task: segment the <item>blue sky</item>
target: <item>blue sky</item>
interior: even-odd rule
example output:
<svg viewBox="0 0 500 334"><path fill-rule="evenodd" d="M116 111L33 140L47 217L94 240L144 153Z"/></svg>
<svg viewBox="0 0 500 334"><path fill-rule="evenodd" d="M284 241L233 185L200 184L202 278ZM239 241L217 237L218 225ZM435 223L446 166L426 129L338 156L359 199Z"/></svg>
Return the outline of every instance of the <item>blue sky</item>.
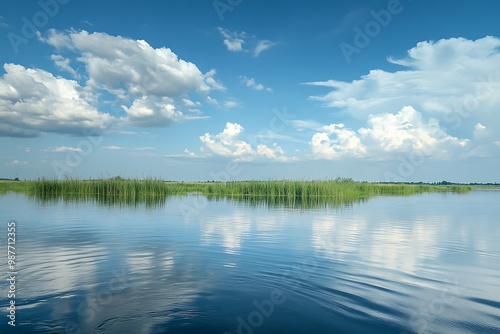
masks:
<svg viewBox="0 0 500 334"><path fill-rule="evenodd" d="M499 182L500 150L500 5L497 1L337 1L261 1L253 0L121 2L117 1L41 0L37 1L4 1L0 15L0 143L0 178L78 178L115 176L160 178L172 180L313 179L344 177L372 181L414 181Z"/></svg>

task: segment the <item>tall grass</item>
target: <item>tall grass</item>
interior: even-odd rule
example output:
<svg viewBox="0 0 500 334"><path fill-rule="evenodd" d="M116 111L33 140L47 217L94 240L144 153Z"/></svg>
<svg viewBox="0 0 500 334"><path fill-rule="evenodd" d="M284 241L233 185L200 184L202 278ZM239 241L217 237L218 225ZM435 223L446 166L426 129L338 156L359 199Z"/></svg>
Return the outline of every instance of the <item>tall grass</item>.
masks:
<svg viewBox="0 0 500 334"><path fill-rule="evenodd" d="M121 179L75 180L67 179L69 180L44 180L34 181L32 187L32 192L36 193L65 194L80 194L102 196L116 196L116 195L133 197L150 196L165 196L183 194L200 191L199 185L194 183L165 182L160 180L150 179L143 180L131 179Z"/></svg>
<svg viewBox="0 0 500 334"><path fill-rule="evenodd" d="M133 204L143 203L155 205L164 201L167 196L188 194L194 192L199 192L200 188L197 184L191 183L166 182L154 179L139 180L135 179L113 179L81 180L72 179L60 180L52 180L44 179L32 182L29 193L45 201L52 201L61 198L66 201L72 201L79 198L84 199L93 199L100 203L111 203L128 205Z"/></svg>
<svg viewBox="0 0 500 334"><path fill-rule="evenodd" d="M32 186L32 182L28 181L18 181L4 180L0 180L0 194L6 193L10 191L19 192L23 192L25 193L30 192Z"/></svg>
<svg viewBox="0 0 500 334"><path fill-rule="evenodd" d="M154 179L139 180L135 179L118 179L81 180L42 180L30 182L29 187L30 193L41 198L56 198L60 196L73 199L78 197L93 198L100 202L138 203L142 202L157 203L163 201L168 196L195 193L201 194L213 199L228 198L234 200L247 202L254 205L277 205L291 207L316 207L328 205L347 205L376 196L402 196L432 192L450 191L459 193L469 191L470 187L453 185L443 186L434 185L394 184L381 184L362 182L356 182L351 179L338 178L334 180L318 181L273 180L265 181L241 181L205 183L166 182Z"/></svg>
<svg viewBox="0 0 500 334"><path fill-rule="evenodd" d="M349 198L365 198L380 195L408 195L429 192L447 191L458 192L470 191L470 187L460 186L414 185L406 184L381 184L362 182L356 182L350 179L336 179L327 181L254 181L232 182L208 184L206 191L210 194L222 195L230 197L241 196L262 196L303 198L301 199L320 197Z"/></svg>

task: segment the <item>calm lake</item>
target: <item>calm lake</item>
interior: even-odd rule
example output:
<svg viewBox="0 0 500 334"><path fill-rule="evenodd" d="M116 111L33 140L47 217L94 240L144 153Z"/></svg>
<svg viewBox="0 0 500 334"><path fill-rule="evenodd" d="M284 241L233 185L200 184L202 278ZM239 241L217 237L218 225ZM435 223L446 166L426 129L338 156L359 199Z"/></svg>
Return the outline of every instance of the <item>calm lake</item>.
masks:
<svg viewBox="0 0 500 334"><path fill-rule="evenodd" d="M295 209L221 200L216 201L197 196L171 197L160 205L128 205L56 200L44 202L20 194L10 193L0 196L0 210L3 222L0 244L5 256L0 265L3 275L0 301L2 309L0 332L41 333L383 333L500 333L500 191L473 191L467 194L428 194L405 197L380 197L342 207ZM8 326L7 308L8 304L7 223L16 221L16 328Z"/></svg>

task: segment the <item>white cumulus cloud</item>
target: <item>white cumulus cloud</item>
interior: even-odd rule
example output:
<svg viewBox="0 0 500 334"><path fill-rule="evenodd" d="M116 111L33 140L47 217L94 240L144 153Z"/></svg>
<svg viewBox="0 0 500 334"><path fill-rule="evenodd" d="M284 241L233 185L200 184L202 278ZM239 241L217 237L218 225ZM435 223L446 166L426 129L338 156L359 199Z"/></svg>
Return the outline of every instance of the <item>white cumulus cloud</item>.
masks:
<svg viewBox="0 0 500 334"><path fill-rule="evenodd" d="M313 155L318 158L333 159L345 156L353 156L357 157L366 155L366 147L361 142L357 135L354 131L345 128L344 124L331 124L331 125L323 127L323 131L314 134L310 142Z"/></svg>
<svg viewBox="0 0 500 334"><path fill-rule="evenodd" d="M115 119L108 114L99 112L94 106L95 97L84 90L76 81L57 77L44 70L26 68L20 65L12 64L4 64L5 73L0 80L0 136L8 136L33 137L38 136L42 133L55 133L83 135L90 131L105 130Z"/></svg>
<svg viewBox="0 0 500 334"><path fill-rule="evenodd" d="M286 157L282 148L275 143L270 147L261 143L259 143L253 147L250 143L241 139L240 136L243 133L244 129L240 124L236 123L227 122L225 128L221 133L214 135L207 133L200 137L200 139L204 146L203 146L202 150L211 154L231 158L236 161L251 161L265 159L276 161L289 161L291 158Z"/></svg>
<svg viewBox="0 0 500 334"><path fill-rule="evenodd" d="M70 55L77 62L83 63L85 70L86 84L85 89L93 94L103 96L103 91L110 93L106 95L109 100L116 99L128 116L122 119L128 121L132 126L151 127L165 127L182 120L202 118L202 116L185 116L177 106L192 108L201 104L192 101L189 97L191 93L195 92L208 99L208 93L213 90L225 91L226 87L215 78L216 70L212 69L203 74L195 64L179 58L171 49L164 47L155 48L143 40L138 40L96 32L91 34L84 30L80 31L59 31L52 29L41 40L57 49L61 53L65 52L68 56L52 55L52 59L59 68L70 73L75 77L79 76L70 65ZM202 114L198 109L196 114ZM117 101L106 101L112 103Z"/></svg>
<svg viewBox="0 0 500 334"><path fill-rule="evenodd" d="M152 97L144 97L135 100L130 107L124 106L121 107L127 112L129 122L134 125L140 127L165 127L182 119L183 115L180 111L176 111L171 99L166 97L162 98Z"/></svg>
<svg viewBox="0 0 500 334"><path fill-rule="evenodd" d="M475 124L479 122L490 129L490 135L498 140L500 132L500 114L497 109L500 104L500 45L500 39L495 37L486 37L476 40L457 38L444 39L434 42L421 42L407 52L407 56L403 58L388 58L390 63L401 66L401 70L395 71L373 70L356 80L349 82L333 80L306 83L310 85L329 87L331 91L325 95L311 96L311 99L322 102L326 106L337 108L360 120L367 120L369 115L384 114L392 110L398 110L405 105L410 105L426 116L439 119L442 126L453 131L457 135L463 136L474 131Z"/></svg>
<svg viewBox="0 0 500 334"><path fill-rule="evenodd" d="M54 30L49 30L49 36L44 41L60 50L67 49L79 54L78 61L85 63L89 78L88 84L100 89L104 89L120 97L134 98L148 95L173 98L186 94L192 91L205 92L210 91L210 87L215 85L215 89L219 89L218 85L211 75L206 77L195 64L181 59L170 49L165 47L155 48L143 40L135 40L119 36L112 36L105 33L89 33L85 30L79 31L61 32Z"/></svg>
<svg viewBox="0 0 500 334"><path fill-rule="evenodd" d="M333 124L323 127L322 131L314 134L310 143L313 156L320 159L334 159L342 157L362 157L379 158L390 157L395 154L408 153L418 150L427 156L431 156L437 159L447 159L451 157L462 156L468 153L471 147L468 139L461 139L450 135L441 127L436 119L423 120L422 115L412 107L406 105L396 114L387 113L369 116L367 127L363 127L355 131L347 128L342 124Z"/></svg>

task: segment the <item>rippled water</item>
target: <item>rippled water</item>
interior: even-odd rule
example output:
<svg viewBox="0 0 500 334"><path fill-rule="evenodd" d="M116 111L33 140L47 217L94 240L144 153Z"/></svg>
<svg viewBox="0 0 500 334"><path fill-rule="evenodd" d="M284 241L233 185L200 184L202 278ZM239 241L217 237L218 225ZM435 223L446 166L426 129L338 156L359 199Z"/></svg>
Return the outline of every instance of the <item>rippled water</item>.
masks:
<svg viewBox="0 0 500 334"><path fill-rule="evenodd" d="M173 197L160 207L105 205L96 203L56 201L44 204L19 194L0 195L0 211L4 223L0 246L6 250L7 223L14 219L17 224L16 328L8 327L5 309L8 304L6 279L2 281L0 332L39 333L368 333L500 333L500 234L499 215L500 191L475 191L465 195L429 194L407 197L380 197L345 208L305 210L253 206L225 201L207 201L201 197ZM8 273L6 255L0 263L0 272Z"/></svg>

